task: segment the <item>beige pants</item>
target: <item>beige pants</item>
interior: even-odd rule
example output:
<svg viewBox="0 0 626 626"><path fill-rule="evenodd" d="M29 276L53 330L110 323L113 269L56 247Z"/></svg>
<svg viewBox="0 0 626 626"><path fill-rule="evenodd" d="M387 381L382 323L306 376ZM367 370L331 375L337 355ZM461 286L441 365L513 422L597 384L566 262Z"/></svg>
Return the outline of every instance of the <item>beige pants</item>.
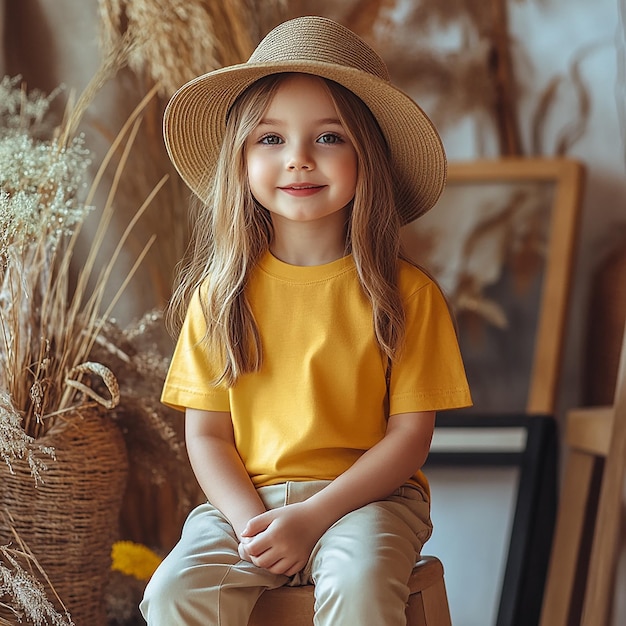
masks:
<svg viewBox="0 0 626 626"><path fill-rule="evenodd" d="M343 517L324 534L315 547L304 570L292 578L273 574L239 558L237 539L230 524L220 512L208 503L200 505L191 512L183 528L181 539L155 572L147 587L140 608L149 626L247 626L250 613L263 590L286 585L315 584L315 626L405 626L405 608L409 593L407 582L421 549L431 532L428 501L420 489L408 485L399 489L388 499L370 504ZM326 480L301 483L289 483L260 488L259 493L268 509L303 501L327 485Z"/></svg>

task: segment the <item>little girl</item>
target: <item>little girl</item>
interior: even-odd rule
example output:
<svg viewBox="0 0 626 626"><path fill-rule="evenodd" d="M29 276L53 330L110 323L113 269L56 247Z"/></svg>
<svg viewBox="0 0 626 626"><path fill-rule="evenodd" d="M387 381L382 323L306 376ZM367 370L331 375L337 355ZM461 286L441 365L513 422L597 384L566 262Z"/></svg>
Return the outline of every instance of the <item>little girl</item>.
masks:
<svg viewBox="0 0 626 626"><path fill-rule="evenodd" d="M433 206L445 184L445 156L438 135L421 109L408 96L390 84L386 67L378 55L353 33L327 18L303 17L281 24L262 41L247 63L217 70L189 82L174 95L165 113L164 132L168 153L181 175L202 202L188 263L180 272L169 311L180 332L161 400L184 411L189 459L208 501L190 512L179 541L148 583L141 609L150 626L245 626L261 592L283 585L315 584L316 626L388 626L404 624L409 575L431 531L428 482L420 470L429 450L437 410L466 406L471 402L453 325L444 299L434 281L399 255L399 228Z"/></svg>

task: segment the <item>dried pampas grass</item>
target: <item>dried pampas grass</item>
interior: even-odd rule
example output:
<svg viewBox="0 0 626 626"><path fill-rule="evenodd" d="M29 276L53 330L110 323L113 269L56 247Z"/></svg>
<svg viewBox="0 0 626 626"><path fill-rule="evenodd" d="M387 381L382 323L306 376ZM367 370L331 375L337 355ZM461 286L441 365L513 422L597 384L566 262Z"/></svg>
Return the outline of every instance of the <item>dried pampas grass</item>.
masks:
<svg viewBox="0 0 626 626"><path fill-rule="evenodd" d="M221 0L99 0L99 9L102 26L102 38L105 49L117 45L121 37L128 36L136 45L129 59L129 66L140 75L146 75L161 86L164 94L171 94L184 83L196 76L223 66L243 62L249 57L260 36L258 30L267 19L279 14L286 0L229 0L225 3Z"/></svg>

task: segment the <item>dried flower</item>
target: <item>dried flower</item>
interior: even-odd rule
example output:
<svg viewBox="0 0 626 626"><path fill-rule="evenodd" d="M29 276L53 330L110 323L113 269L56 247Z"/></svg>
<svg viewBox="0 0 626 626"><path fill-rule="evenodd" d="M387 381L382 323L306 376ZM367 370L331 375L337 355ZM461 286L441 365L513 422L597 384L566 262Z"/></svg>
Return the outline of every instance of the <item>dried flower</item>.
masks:
<svg viewBox="0 0 626 626"><path fill-rule="evenodd" d="M26 435L36 439L51 427L55 416L85 402L85 396L98 400L85 384L75 381L67 373L84 365L106 315L129 280L125 277L111 303L103 307L103 299L116 260L133 226L165 181L160 181L138 210L107 265L95 275L97 253L111 220L115 187L111 189L87 258L82 261L77 277L70 274L77 239L88 212L91 200L114 151L123 146L116 173L123 171L142 109L156 92L150 92L126 123L91 184L86 180L91 161L82 136L69 134L68 126L78 124L75 110L67 115L65 124L52 131L46 123L51 98L35 91L28 94L18 85L18 79L5 79L1 83L0 130L0 390L10 397L12 406L21 417L21 425ZM85 93L90 94L123 60L123 54L118 50L107 57ZM84 111L88 102L81 96L77 109ZM152 242L152 238L139 256L138 265ZM101 403L109 408L116 403L113 392L111 402Z"/></svg>
<svg viewBox="0 0 626 626"><path fill-rule="evenodd" d="M117 541L112 548L112 570L117 571L141 581L148 581L162 560L160 556L144 545L129 541Z"/></svg>
<svg viewBox="0 0 626 626"><path fill-rule="evenodd" d="M32 90L29 96L25 97L24 92L20 89L21 76L10 77L6 76L0 80L0 116L4 128L19 128L27 125L34 133L47 132L51 129L45 118L49 110L51 101L55 98L59 90L55 91L48 95L38 90Z"/></svg>
<svg viewBox="0 0 626 626"><path fill-rule="evenodd" d="M85 176L91 163L89 152L84 145L84 138L80 135L71 139L68 146L60 146L55 139L41 139L45 127L44 121L53 97L45 97L36 91L26 96L16 85L18 77L11 79L5 77L0 83L0 229L2 233L0 257L5 258L11 246L17 246L21 249L29 244L36 244L43 235L50 250L54 250L63 236L70 234L76 225L81 223L89 209L78 200L79 193L87 188Z"/></svg>
<svg viewBox="0 0 626 626"><path fill-rule="evenodd" d="M34 626L75 626L68 614L62 615L55 608L48 598L43 585L33 574L22 567L18 558L32 561L33 557L29 554L20 550L12 549L8 546L0 546L0 610L14 618L10 623L7 619L6 624L20 623L25 619ZM1 599L8 596L11 600L11 604L5 603ZM3 618L0 614L0 624L4 623Z"/></svg>
<svg viewBox="0 0 626 626"><path fill-rule="evenodd" d="M26 458L36 485L44 482L42 474L47 468L46 464L36 452L47 455L55 460L55 452L54 448L37 444L35 439L25 433L22 427L22 417L15 409L8 394L0 391L0 456L7 464L13 474L12 460Z"/></svg>

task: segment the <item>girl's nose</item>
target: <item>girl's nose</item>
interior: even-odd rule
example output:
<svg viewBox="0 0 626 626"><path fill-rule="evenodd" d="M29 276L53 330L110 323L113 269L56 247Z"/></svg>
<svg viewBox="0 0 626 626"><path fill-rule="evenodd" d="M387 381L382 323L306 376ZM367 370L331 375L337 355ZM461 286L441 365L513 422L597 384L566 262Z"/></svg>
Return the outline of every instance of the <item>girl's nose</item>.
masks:
<svg viewBox="0 0 626 626"><path fill-rule="evenodd" d="M300 147L293 146L295 147L290 153L287 160L287 169L292 170L312 170L314 167L314 162L308 151Z"/></svg>

